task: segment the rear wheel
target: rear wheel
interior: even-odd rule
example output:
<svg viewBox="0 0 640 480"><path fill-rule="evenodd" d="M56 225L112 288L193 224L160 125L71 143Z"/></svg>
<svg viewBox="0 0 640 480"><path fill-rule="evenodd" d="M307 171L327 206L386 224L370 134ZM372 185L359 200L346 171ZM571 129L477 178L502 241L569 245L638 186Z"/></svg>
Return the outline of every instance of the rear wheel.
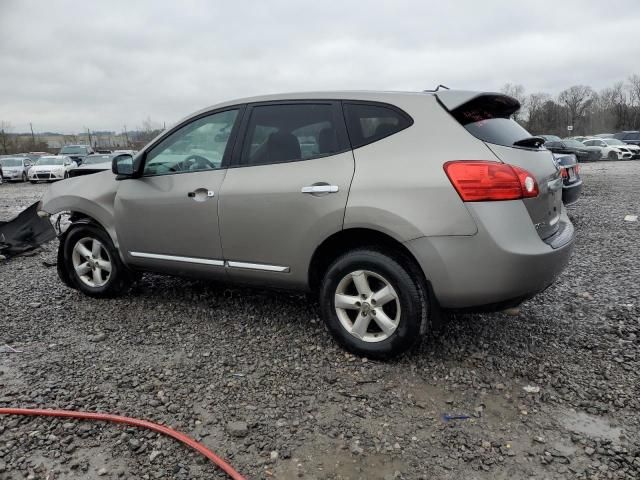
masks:
<svg viewBox="0 0 640 480"><path fill-rule="evenodd" d="M618 156L617 155L614 151L610 151L607 158L610 160L618 160Z"/></svg>
<svg viewBox="0 0 640 480"><path fill-rule="evenodd" d="M96 297L113 297L126 292L130 287L135 276L122 262L108 234L98 226L82 224L72 228L65 238L63 248L63 255L64 266L69 279L77 289L88 295Z"/></svg>
<svg viewBox="0 0 640 480"><path fill-rule="evenodd" d="M388 358L403 353L419 341L423 309L427 308L426 299L422 297L419 281L400 260L371 249L358 249L339 257L328 269L322 282L320 294L320 306L323 318L335 339L348 350L359 355L375 358Z"/></svg>
<svg viewBox="0 0 640 480"><path fill-rule="evenodd" d="M22 177L22 182L27 182L28 180L27 174L23 172Z"/></svg>

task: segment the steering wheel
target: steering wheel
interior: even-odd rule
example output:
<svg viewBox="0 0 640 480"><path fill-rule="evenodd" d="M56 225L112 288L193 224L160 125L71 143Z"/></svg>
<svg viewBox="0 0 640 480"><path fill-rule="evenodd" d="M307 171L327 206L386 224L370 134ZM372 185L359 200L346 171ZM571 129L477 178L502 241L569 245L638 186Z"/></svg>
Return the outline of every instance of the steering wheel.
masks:
<svg viewBox="0 0 640 480"><path fill-rule="evenodd" d="M179 163L186 166L189 161L193 160L199 169L205 169L209 168L214 169L218 167L208 159L200 155L194 154L187 157Z"/></svg>

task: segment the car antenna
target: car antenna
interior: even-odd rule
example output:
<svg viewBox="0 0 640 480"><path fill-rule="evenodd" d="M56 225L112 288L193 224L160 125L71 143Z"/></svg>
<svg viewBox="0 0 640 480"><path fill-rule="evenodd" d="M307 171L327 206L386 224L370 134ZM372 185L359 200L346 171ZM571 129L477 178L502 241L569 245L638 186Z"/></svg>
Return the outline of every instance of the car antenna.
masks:
<svg viewBox="0 0 640 480"><path fill-rule="evenodd" d="M436 88L431 90L427 89L428 90L423 90L423 92L436 92L440 90L440 88L443 88L447 90L450 90L450 88L444 85L440 84L439 84Z"/></svg>

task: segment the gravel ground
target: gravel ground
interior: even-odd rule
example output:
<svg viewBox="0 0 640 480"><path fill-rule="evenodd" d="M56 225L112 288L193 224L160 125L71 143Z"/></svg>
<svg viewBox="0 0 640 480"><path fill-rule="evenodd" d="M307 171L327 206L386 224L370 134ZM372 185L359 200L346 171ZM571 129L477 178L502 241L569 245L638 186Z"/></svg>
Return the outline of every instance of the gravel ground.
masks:
<svg viewBox="0 0 640 480"><path fill-rule="evenodd" d="M570 211L579 236L570 266L555 285L511 314L458 315L449 319L438 336L427 338L417 350L397 360L384 363L354 357L337 348L318 318L317 308L298 295L147 275L127 297L114 300L93 300L63 286L48 263L55 260L56 241L31 256L15 258L0 264L0 348L6 343L22 353L0 353L0 406L62 408L118 413L168 424L204 442L250 478L383 479L640 478L640 268L638 264L640 222L624 222L625 214L640 214L640 162L584 164L585 189L580 203ZM177 443L153 433L115 425L47 419L0 417L0 479L56 479L89 478L195 479L224 478L213 467ZM0 215L5 219L37 200L47 186L19 184L0 186ZM444 414L466 414L469 419L443 420Z"/></svg>

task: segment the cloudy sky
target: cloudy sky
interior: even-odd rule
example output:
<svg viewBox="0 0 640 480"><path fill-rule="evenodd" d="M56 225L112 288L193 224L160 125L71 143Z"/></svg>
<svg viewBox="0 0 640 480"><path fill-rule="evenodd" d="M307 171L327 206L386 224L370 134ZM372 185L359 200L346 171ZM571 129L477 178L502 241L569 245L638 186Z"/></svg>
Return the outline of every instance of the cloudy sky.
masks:
<svg viewBox="0 0 640 480"><path fill-rule="evenodd" d="M299 0L235 1L226 0L118 1L0 0L0 119L12 123L14 131L26 131L32 121L36 131L122 130L123 125L134 128L147 118L169 124L195 110L227 99L265 93L326 89L384 89L421 90L441 84L456 88L495 90L507 82L524 84L527 92L544 91L553 94L572 84L581 83L600 89L640 71L640 0L511 1L345 0L303 1Z"/></svg>

